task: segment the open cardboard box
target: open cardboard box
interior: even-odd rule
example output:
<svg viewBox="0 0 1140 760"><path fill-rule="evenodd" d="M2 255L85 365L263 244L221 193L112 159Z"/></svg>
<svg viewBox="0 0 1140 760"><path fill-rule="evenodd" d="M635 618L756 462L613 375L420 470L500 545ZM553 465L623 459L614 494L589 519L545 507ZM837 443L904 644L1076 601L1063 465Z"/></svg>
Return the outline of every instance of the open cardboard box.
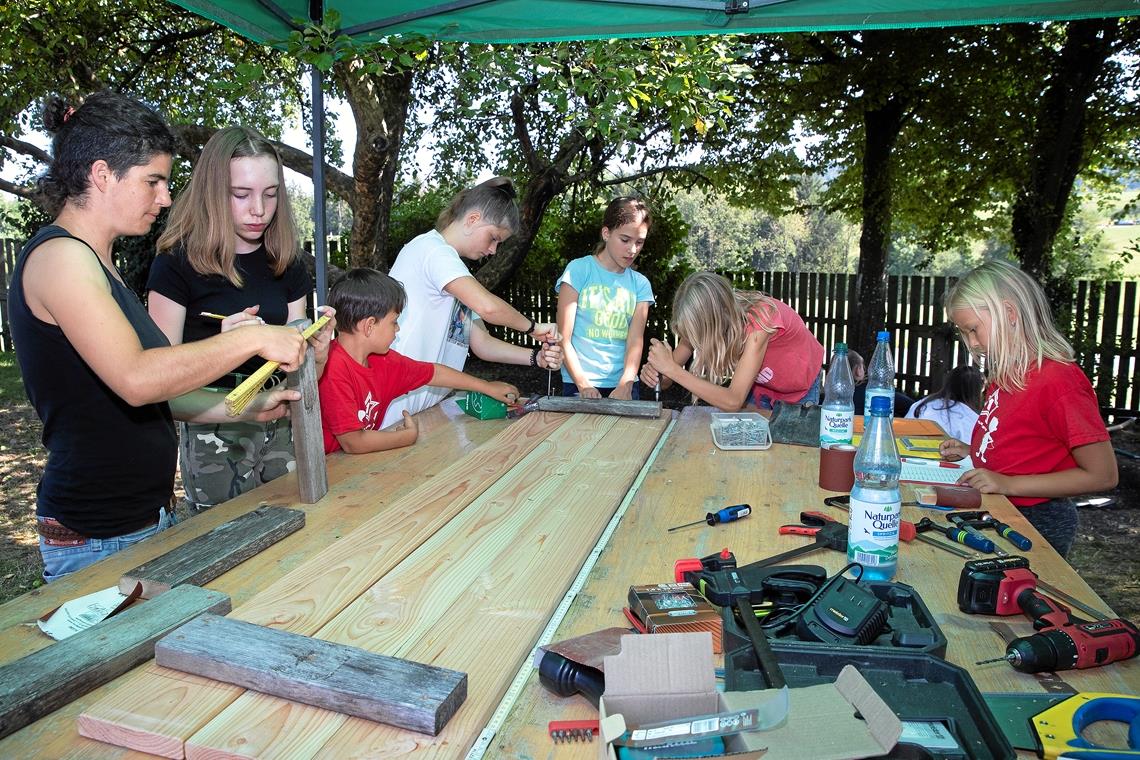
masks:
<svg viewBox="0 0 1140 760"><path fill-rule="evenodd" d="M599 704L600 730L600 760L617 760L613 740L620 737L629 726L746 708L769 697L766 691L720 693L716 690L710 633L686 633L622 636L622 653L605 658L606 690ZM901 721L854 668L847 666L834 683L790 690L790 709L785 723L772 730L743 733L726 737L726 756L738 760L847 760L884 755L894 747L901 733Z"/></svg>

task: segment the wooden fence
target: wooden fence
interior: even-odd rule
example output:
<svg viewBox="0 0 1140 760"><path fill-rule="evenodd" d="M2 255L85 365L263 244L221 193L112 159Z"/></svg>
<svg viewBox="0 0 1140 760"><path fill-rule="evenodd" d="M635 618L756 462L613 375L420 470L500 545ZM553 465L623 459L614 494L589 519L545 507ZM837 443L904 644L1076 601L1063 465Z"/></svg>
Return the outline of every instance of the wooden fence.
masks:
<svg viewBox="0 0 1140 760"><path fill-rule="evenodd" d="M1140 328L1137 294L1140 284L1135 280L1106 282L1078 280L1072 311L1078 316L1073 336L1079 363L1093 382L1104 415L1111 419L1140 416L1140 392L1136 378L1140 362L1137 340ZM885 329L891 332L896 366L897 388L916 399L926 395L938 387L940 378L954 366L968 361L968 353L945 316L942 302L953 280L948 277L914 276L889 276L887 293L888 313ZM819 273L741 272L727 274L739 288L761 290L791 305L829 352L836 342L851 342L848 330L855 293L855 275ZM500 295L537 321L551 322L556 319L556 299L553 289L540 291L520 286L508 286ZM663 339L668 331L670 296L658 294L659 301L651 310L646 334Z"/></svg>
<svg viewBox="0 0 1140 760"><path fill-rule="evenodd" d="M1140 358L1137 343L1140 332L1140 283L1134 280L1105 282L1082 280L1077 283L1072 312L1077 316L1072 336L1080 364L1093 383L1104 414L1111 419L1140 416L1140 391L1136 380ZM943 298L952 281L946 277L914 276L890 276L887 290L888 316L885 328L892 333L898 388L916 399L929 393L948 369L967 360L967 353L943 313ZM765 291L794 307L828 351L837 341L849 341L850 304L854 301L856 276L845 274L772 272L740 272L728 274L738 287ZM553 289L541 290L512 285L499 292L512 304L539 322L555 322L557 299ZM0 350L12 351L8 322L7 289L19 242L0 238ZM651 309L647 332L651 337L666 338L671 294L659 294L659 303Z"/></svg>

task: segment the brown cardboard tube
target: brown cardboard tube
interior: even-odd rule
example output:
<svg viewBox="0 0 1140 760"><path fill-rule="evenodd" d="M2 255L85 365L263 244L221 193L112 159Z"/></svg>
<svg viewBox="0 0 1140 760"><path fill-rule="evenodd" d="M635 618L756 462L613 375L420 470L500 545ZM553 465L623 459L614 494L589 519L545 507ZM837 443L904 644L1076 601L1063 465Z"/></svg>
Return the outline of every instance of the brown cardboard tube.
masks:
<svg viewBox="0 0 1140 760"><path fill-rule="evenodd" d="M819 479L819 487L829 491L850 492L854 484L854 477L853 464L857 450L854 446L846 444L837 444L820 450Z"/></svg>

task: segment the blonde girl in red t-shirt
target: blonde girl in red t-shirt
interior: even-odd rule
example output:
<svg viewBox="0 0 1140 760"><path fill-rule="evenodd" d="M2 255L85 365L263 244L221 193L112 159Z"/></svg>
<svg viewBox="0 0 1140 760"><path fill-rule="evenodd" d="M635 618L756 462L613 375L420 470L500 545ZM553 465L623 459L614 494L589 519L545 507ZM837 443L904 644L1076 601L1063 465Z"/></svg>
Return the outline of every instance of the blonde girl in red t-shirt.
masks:
<svg viewBox="0 0 1140 760"><path fill-rule="evenodd" d="M1091 383L1076 364L1073 349L1054 325L1047 298L1038 284L1028 275L1009 263L991 260L968 273L948 292L945 309L972 354L984 364L988 378L986 398L970 443L950 439L941 445L942 458L959 459L970 454L976 466L958 480L983 492L1005 494L1062 556L1066 555L1077 533L1077 511L1071 496L1112 489L1118 480L1116 461Z"/></svg>
<svg viewBox="0 0 1140 760"><path fill-rule="evenodd" d="M738 411L750 398L758 407L770 409L776 400L794 403L819 403L823 348L792 308L764 293L735 290L725 277L711 272L698 272L688 277L677 290L673 301L671 327L678 340L675 350L653 338L647 362L641 371L641 380L648 387L666 387L676 382L699 398L724 411ZM692 357L691 369L684 367Z"/></svg>

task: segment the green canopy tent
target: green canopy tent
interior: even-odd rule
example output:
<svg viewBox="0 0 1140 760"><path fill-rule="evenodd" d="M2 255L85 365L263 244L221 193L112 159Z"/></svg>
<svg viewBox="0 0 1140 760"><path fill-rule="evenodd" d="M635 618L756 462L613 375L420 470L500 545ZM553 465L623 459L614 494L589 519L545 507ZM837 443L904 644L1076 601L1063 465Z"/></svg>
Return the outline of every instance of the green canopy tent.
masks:
<svg viewBox="0 0 1140 760"><path fill-rule="evenodd" d="M282 48L289 34L303 27L308 20L323 21L326 11L335 9L341 18L341 32L359 42L378 42L389 36L418 34L443 39L490 43L553 41L575 39L693 35L700 34L854 30L1005 23L1140 15L1139 0L515 0L171 0L177 4L232 29L257 42ZM312 81L314 118L312 133L317 292L323 301L327 283L327 253L325 247L323 156L323 85L320 71L314 68Z"/></svg>

